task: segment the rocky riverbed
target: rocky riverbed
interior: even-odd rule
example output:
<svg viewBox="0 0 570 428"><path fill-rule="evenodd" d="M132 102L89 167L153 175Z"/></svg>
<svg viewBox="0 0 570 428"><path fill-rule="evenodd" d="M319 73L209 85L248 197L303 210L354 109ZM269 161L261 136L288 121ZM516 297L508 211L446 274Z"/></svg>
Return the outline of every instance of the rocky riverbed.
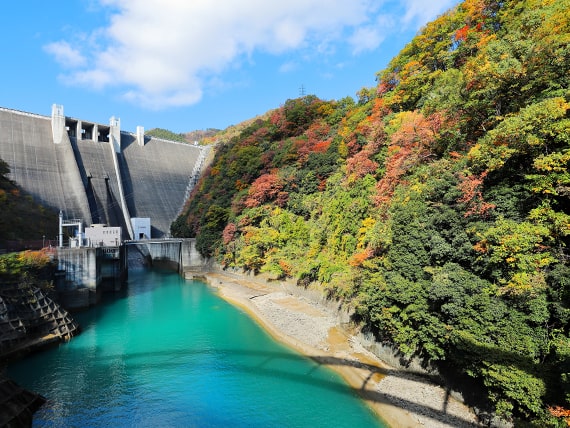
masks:
<svg viewBox="0 0 570 428"><path fill-rule="evenodd" d="M446 389L425 377L409 373L387 365L363 347L355 336L340 325L337 315L329 308L313 300L291 292L277 283L250 280L247 276L209 272L206 276L207 282L218 290L222 297L246 310L277 339L338 372L389 425L395 427L424 427L437 428L478 426L477 418L471 409L455 399Z"/></svg>

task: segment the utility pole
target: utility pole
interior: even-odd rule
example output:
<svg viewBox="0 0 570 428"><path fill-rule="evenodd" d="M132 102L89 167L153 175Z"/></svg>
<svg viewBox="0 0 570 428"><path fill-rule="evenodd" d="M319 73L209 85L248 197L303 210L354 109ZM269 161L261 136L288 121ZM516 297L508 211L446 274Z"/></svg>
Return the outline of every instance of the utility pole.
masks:
<svg viewBox="0 0 570 428"><path fill-rule="evenodd" d="M302 84L300 88L299 89L299 95L302 97L304 97L306 93L305 92L305 88L303 84Z"/></svg>

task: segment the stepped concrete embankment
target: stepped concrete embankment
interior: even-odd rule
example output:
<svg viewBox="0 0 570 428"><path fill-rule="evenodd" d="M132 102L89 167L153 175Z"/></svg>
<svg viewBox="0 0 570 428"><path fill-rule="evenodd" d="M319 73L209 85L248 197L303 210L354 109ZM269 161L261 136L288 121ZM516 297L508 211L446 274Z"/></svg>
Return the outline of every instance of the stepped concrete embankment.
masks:
<svg viewBox="0 0 570 428"><path fill-rule="evenodd" d="M33 413L45 402L44 398L37 394L26 390L4 376L3 367L7 362L50 345L68 340L79 332L79 327L66 310L48 296L47 292L31 284L11 284L1 283L0 288L0 426L7 427L31 426Z"/></svg>

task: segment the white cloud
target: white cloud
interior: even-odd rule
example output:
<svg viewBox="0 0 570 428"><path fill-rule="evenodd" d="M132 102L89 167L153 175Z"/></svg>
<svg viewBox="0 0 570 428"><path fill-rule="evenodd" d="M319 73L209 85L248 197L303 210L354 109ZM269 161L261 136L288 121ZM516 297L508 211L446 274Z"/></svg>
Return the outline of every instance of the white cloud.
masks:
<svg viewBox="0 0 570 428"><path fill-rule="evenodd" d="M458 2L455 0L433 0L429 1L421 0L404 0L397 2L401 8L398 12L391 8L385 7L372 23L358 27L349 39L354 54L358 54L366 51L372 51L378 48L390 35L396 31L412 28L418 28L424 25L446 11Z"/></svg>
<svg viewBox="0 0 570 428"><path fill-rule="evenodd" d="M110 18L108 27L96 29L81 42L86 43L81 52L68 42L56 42L44 47L63 66L69 69L68 81L103 88L112 86L121 90L127 99L157 108L191 104L199 101L208 82L258 52L262 52L276 55L293 50L314 51L321 56L336 52L335 45L348 42L353 48L354 53L377 49L390 29L385 19L375 16L386 0L288 0L284 2L275 0L217 0L98 0ZM425 5L423 0L403 0L406 7L404 22L422 21L435 13L440 13L453 0L434 0ZM292 63L283 65L281 72L290 68Z"/></svg>
<svg viewBox="0 0 570 428"><path fill-rule="evenodd" d="M48 53L52 55L59 64L65 68L76 68L81 67L86 64L86 59L81 55L80 51L72 47L68 42L64 41L60 41L58 42L54 42L44 46L44 50Z"/></svg>
<svg viewBox="0 0 570 428"><path fill-rule="evenodd" d="M279 67L279 72L284 73L288 73L296 70L299 68L299 64L297 62L293 61L289 61L284 63Z"/></svg>
<svg viewBox="0 0 570 428"><path fill-rule="evenodd" d="M379 29L370 25L369 27L362 27L356 30L350 38L350 43L353 47L353 53L356 54L360 53L364 51L371 51L377 48L381 44L385 37Z"/></svg>
<svg viewBox="0 0 570 428"><path fill-rule="evenodd" d="M436 18L436 17L450 8L455 4L457 4L457 0L432 0L428 1L422 0L403 0L406 12L401 21L405 24L415 24L422 25Z"/></svg>

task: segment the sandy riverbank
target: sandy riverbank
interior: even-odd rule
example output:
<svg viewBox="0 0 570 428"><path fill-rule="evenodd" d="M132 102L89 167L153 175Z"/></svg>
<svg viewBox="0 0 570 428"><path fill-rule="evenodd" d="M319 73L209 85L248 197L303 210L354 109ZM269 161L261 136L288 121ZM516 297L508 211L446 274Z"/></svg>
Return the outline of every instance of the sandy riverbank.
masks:
<svg viewBox="0 0 570 428"><path fill-rule="evenodd" d="M299 296L294 296L286 292L277 285L252 281L218 273L210 273L205 276L209 284L217 289L221 297L246 310L271 334L278 340L336 371L353 387L382 419L392 427L424 427L437 428L477 426L475 416L469 408L450 397L443 388L428 381L424 378L408 374L388 366L366 350L348 333L341 329L332 313L325 308Z"/></svg>

